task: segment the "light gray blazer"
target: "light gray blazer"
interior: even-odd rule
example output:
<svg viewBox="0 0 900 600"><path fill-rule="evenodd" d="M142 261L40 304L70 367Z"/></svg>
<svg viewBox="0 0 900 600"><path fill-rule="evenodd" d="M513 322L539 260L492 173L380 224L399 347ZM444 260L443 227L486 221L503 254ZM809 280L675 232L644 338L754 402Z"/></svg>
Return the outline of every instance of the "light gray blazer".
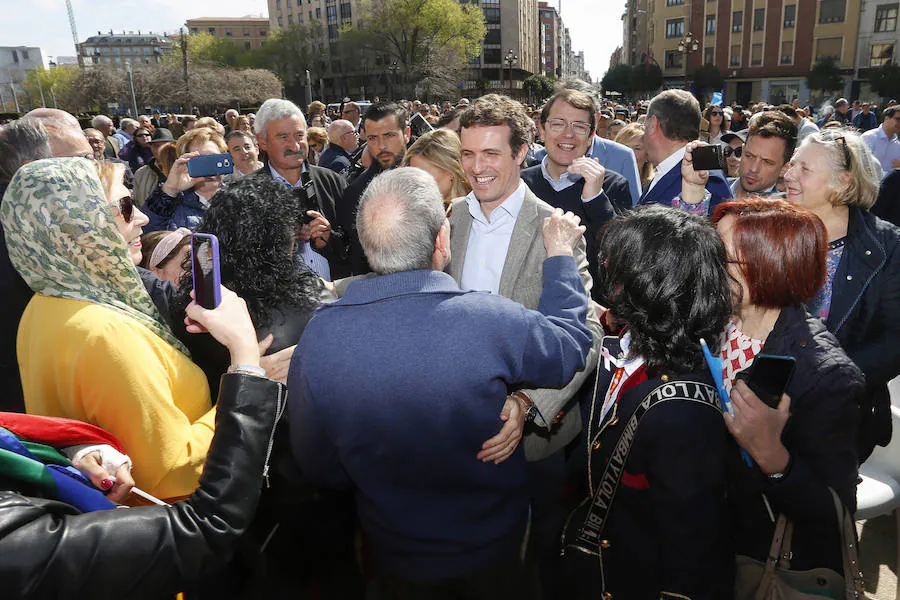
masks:
<svg viewBox="0 0 900 600"><path fill-rule="evenodd" d="M554 209L526 188L525 199L514 226L499 285L499 294L522 304L525 308L537 310L542 290L542 266L546 256L542 235L543 219L551 215ZM549 456L562 448L578 435L582 426L580 412L575 395L596 367L600 343L603 337L602 327L589 306L587 324L594 336L594 344L588 356L585 369L577 373L563 389L525 390L548 422L549 429L529 427L523 439L527 461L536 461ZM453 201L450 219L451 231L450 237L451 259L447 271L460 284L473 219L464 197ZM589 273L583 238L575 248L574 255L589 299L593 280ZM553 425L552 420L563 409L567 411L557 424Z"/></svg>

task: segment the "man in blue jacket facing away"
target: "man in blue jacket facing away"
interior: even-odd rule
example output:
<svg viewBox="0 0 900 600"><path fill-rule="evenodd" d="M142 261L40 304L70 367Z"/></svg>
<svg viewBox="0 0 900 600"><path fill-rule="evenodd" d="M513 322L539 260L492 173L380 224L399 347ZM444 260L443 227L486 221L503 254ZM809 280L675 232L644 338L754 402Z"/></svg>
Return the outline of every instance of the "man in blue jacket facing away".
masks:
<svg viewBox="0 0 900 600"><path fill-rule="evenodd" d="M644 144L648 157L656 171L655 177L643 192L639 204L661 204L671 207L673 199L680 196L682 180L681 167L687 144L698 139L701 117L699 103L693 95L683 90L667 90L660 93L651 100L645 122ZM723 172L711 171L706 187L709 198L709 208L710 212L720 203L732 197Z"/></svg>
<svg viewBox="0 0 900 600"><path fill-rule="evenodd" d="M522 597L526 583L519 556L528 517L529 497L524 453L512 442L508 459L496 464L475 459L483 441L497 433L499 414L509 392L520 387L562 387L583 367L593 338L585 323L589 303L572 252L584 229L573 214L558 210L543 222L543 240L548 257L543 264L543 290L538 313L493 293L461 290L452 277L442 271L450 261L449 224L444 216L442 197L432 177L419 169L401 168L382 173L371 182L360 203L357 220L360 241L376 276L353 281L339 301L321 307L308 325L294 355L288 379L291 440L294 456L305 476L324 486L355 488L360 519L369 539L382 596L389 599L451 596L465 590L466 597L490 599ZM534 410L523 402L507 415L515 420Z"/></svg>

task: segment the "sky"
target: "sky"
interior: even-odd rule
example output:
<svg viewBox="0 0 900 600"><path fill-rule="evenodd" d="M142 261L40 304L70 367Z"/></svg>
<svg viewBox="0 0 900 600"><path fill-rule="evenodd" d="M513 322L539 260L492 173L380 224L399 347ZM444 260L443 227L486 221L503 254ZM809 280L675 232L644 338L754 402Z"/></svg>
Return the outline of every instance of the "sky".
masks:
<svg viewBox="0 0 900 600"><path fill-rule="evenodd" d="M71 0L80 42L102 31L174 32L188 19L207 16L226 17L237 17L249 14L267 16L267 4L264 0L111 0ZM75 56L75 50L69 26L65 0L0 0L0 46L40 46L46 57ZM625 0L547 0L557 8L562 1L562 19L569 29L574 51L584 50L587 68L594 79L599 79L608 67L610 55L622 41L621 15L625 4Z"/></svg>

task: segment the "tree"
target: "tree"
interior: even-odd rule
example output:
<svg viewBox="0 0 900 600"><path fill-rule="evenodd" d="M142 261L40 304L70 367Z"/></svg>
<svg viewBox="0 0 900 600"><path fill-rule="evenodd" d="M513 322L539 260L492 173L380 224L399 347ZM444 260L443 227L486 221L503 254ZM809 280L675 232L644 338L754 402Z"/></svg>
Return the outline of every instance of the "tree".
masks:
<svg viewBox="0 0 900 600"><path fill-rule="evenodd" d="M554 90L554 80L542 74L534 74L527 77L523 82L523 92L524 90L533 104L539 104L551 96Z"/></svg>
<svg viewBox="0 0 900 600"><path fill-rule="evenodd" d="M870 71L869 76L870 86L882 97L891 99L897 99L900 95L900 66L891 62Z"/></svg>
<svg viewBox="0 0 900 600"><path fill-rule="evenodd" d="M55 104L64 109L73 107L70 102L70 87L79 74L79 69L75 67L56 67L50 70L38 67L27 73L23 83L30 106L41 106L41 91L43 91L44 104L50 107L54 106L54 95L56 99Z"/></svg>
<svg viewBox="0 0 900 600"><path fill-rule="evenodd" d="M825 57L820 59L815 63L807 77L807 82L810 89L826 92L838 90L843 87L843 82L841 78L841 72L836 60L832 57Z"/></svg>
<svg viewBox="0 0 900 600"><path fill-rule="evenodd" d="M662 71L656 63L645 62L632 68L631 79L631 86L635 94L645 94L654 92L663 86L663 76Z"/></svg>
<svg viewBox="0 0 900 600"><path fill-rule="evenodd" d="M697 93L699 94L705 91L721 91L726 83L723 75L719 69L715 65L707 63L696 68L692 75L692 79Z"/></svg>
<svg viewBox="0 0 900 600"><path fill-rule="evenodd" d="M305 85L305 70L309 70L313 81L325 75L327 55L324 50L319 48L318 41L322 36L322 24L316 21L304 24L298 24L282 29L277 30L260 50L259 62L276 73L287 88Z"/></svg>
<svg viewBox="0 0 900 600"><path fill-rule="evenodd" d="M350 42L369 53L382 56L384 65L396 62L402 79L434 91L452 82L454 90L457 73L469 58L480 55L482 42L487 32L483 13L477 5L463 5L453 0L360 0L360 27L346 28L341 34Z"/></svg>
<svg viewBox="0 0 900 600"><path fill-rule="evenodd" d="M630 65L620 64L607 71L601 81L601 85L604 92L615 91L627 96L630 96L634 90L633 85L633 70Z"/></svg>

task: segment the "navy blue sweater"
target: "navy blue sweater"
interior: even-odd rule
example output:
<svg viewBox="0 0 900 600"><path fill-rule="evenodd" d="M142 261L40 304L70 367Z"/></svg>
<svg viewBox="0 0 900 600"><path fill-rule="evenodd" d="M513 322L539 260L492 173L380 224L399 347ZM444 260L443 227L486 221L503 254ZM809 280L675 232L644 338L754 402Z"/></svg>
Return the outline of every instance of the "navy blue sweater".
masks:
<svg viewBox="0 0 900 600"><path fill-rule="evenodd" d="M325 486L354 487L361 523L371 538L377 568L404 580L427 581L464 576L509 557L522 541L528 514L526 465L521 445L509 459L498 465L481 463L476 456L483 442L500 431L499 415L509 389L519 387L562 387L583 366L593 338L585 324L587 298L573 258L551 257L544 262L540 314L506 298L482 292L463 292L449 275L436 271L411 271L358 280L351 283L342 299L319 308L307 327L295 352L288 377L290 427L294 454L306 478Z"/></svg>

